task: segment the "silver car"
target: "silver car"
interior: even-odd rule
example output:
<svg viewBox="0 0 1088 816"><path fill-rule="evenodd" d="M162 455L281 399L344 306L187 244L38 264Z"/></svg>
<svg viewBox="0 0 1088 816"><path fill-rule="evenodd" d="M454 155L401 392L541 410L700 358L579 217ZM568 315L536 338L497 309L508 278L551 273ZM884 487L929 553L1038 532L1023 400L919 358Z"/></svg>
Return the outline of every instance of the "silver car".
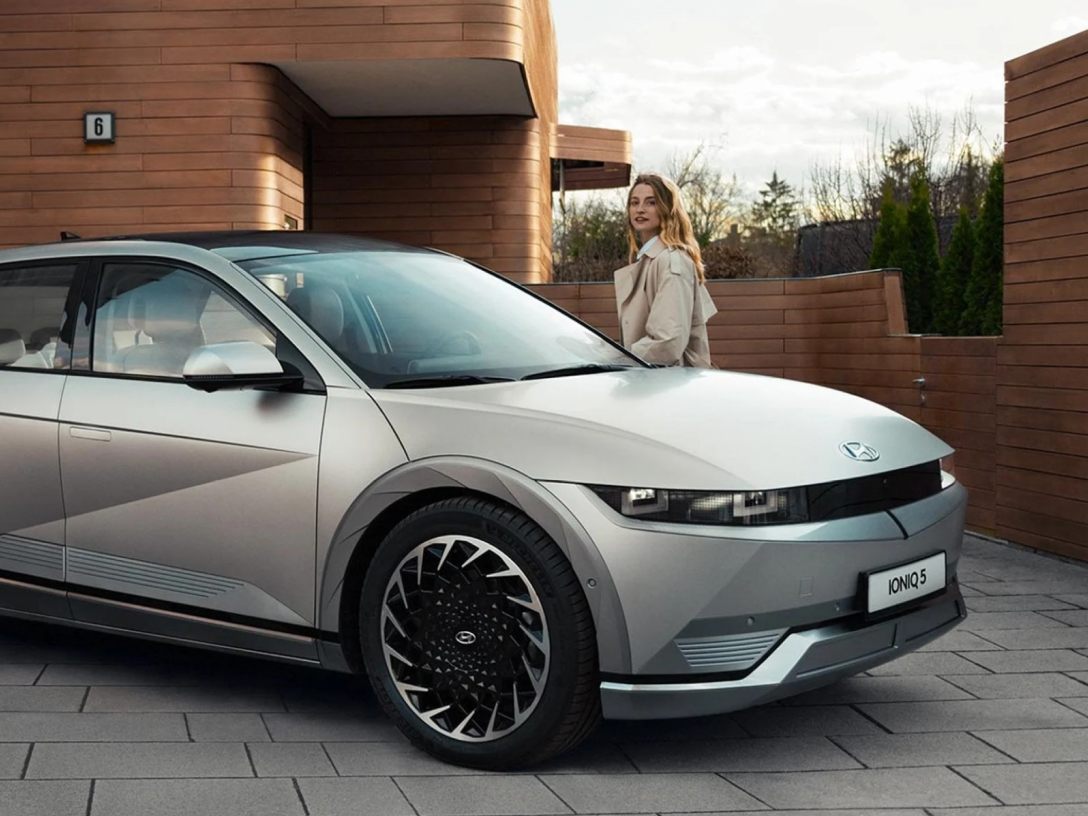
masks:
<svg viewBox="0 0 1088 816"><path fill-rule="evenodd" d="M444 760L478 768L520 767L570 749L605 719L691 717L733 710L805 691L889 661L946 633L966 616L956 576L967 493L940 465L952 449L916 424L863 398L799 382L721 371L651 368L575 318L500 276L444 253L343 236L235 231L69 242L0 253L0 613L367 674L383 708L412 742Z"/></svg>

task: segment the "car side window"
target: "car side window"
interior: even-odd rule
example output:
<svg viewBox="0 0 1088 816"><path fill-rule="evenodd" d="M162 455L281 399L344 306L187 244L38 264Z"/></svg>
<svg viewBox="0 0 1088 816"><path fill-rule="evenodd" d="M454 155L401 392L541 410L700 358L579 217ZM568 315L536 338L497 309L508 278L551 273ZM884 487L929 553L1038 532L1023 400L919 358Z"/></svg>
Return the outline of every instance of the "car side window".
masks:
<svg viewBox="0 0 1088 816"><path fill-rule="evenodd" d="M67 369L67 354L58 352L66 302L78 265L73 262L50 265L31 265L0 268L0 368L40 370Z"/></svg>
<svg viewBox="0 0 1088 816"><path fill-rule="evenodd" d="M97 302L92 359L92 371L156 378L180 379L189 356L206 345L240 341L254 342L274 351L277 339L258 320L238 306L232 297L213 283L191 271L161 264L135 263L106 263L103 267Z"/></svg>

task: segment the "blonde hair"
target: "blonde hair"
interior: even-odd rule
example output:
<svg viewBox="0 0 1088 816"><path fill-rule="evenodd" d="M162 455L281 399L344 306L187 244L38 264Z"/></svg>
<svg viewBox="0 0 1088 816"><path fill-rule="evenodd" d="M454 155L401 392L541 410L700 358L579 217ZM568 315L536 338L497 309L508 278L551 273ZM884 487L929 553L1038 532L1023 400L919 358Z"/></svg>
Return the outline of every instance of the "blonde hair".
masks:
<svg viewBox="0 0 1088 816"><path fill-rule="evenodd" d="M657 212L661 222L661 229L658 238L666 247L683 249L693 260L699 282L705 282L705 272L700 250L690 219L683 205L680 190L673 181L661 175L649 173L637 176L628 193L628 207L634 188L641 184L649 185L654 191ZM636 233L630 221L629 210L627 220L629 247L629 261L633 261L639 248L636 239Z"/></svg>

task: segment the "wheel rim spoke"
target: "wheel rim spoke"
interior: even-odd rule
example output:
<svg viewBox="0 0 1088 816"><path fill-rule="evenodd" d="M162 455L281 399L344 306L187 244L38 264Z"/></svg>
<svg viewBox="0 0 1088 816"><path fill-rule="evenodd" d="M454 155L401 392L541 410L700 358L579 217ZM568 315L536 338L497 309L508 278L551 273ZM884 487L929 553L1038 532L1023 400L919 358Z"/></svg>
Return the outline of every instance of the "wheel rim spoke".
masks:
<svg viewBox="0 0 1088 816"><path fill-rule="evenodd" d="M482 540L466 536L442 536L428 540L407 553L387 583L379 624L387 669L401 700L429 727L455 740L483 742L505 737L529 718L546 689L550 659L550 638L543 606L533 585L523 570L499 549Z"/></svg>

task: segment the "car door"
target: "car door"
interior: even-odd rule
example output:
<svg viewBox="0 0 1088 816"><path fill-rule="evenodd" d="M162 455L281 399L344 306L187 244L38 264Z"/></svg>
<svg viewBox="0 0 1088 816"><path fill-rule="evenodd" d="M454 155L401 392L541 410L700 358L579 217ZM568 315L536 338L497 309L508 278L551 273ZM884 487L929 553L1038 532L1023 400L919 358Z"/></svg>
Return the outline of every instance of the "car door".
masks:
<svg viewBox="0 0 1088 816"><path fill-rule="evenodd" d="M325 398L322 391L219 390L209 393L189 387L181 378L185 361L195 350L214 343L251 341L283 354L285 345L269 323L212 274L170 261L119 258L99 260L91 271L86 299L92 301L89 360L75 367L60 407L60 457L67 522L67 578L74 617L86 621L263 650L310 655L314 611L315 538L318 462Z"/></svg>
<svg viewBox="0 0 1088 816"><path fill-rule="evenodd" d="M73 294L84 266L76 258L17 263L0 266L0 454L4 466L0 467L0 609L70 618L68 603L60 586L64 579L64 520L58 451L58 413L70 363L71 330L75 323Z"/></svg>

